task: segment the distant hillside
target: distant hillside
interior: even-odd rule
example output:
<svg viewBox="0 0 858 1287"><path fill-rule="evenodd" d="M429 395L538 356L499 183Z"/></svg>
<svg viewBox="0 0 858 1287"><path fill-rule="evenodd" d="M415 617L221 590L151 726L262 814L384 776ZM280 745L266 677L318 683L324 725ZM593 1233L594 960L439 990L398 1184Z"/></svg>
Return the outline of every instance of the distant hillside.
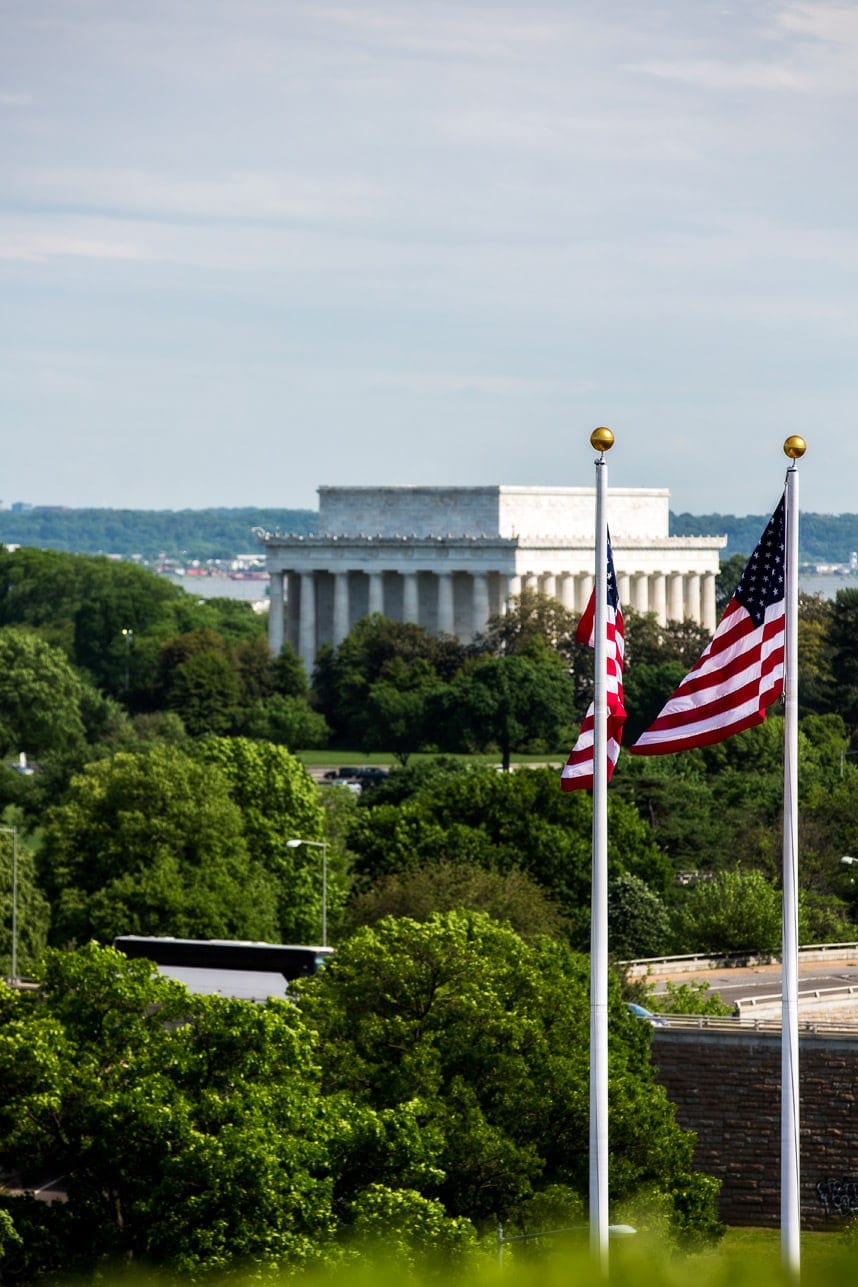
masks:
<svg viewBox="0 0 858 1287"><path fill-rule="evenodd" d="M0 544L14 544L86 554L115 554L127 559L137 554L150 563L162 555L187 559L228 559L257 549L253 528L308 535L316 530L318 515L315 510L295 509L215 508L195 510L140 510L124 509L36 507L25 511L0 510ZM807 513L801 515L800 556L803 562L848 562L852 551L858 550L858 514L831 515ZM722 557L751 554L767 522L769 515L740 516L717 514L699 515L670 513L670 534L676 536L728 535L728 544Z"/></svg>
<svg viewBox="0 0 858 1287"><path fill-rule="evenodd" d="M35 507L22 512L0 511L0 542L86 554L117 554L127 558L140 554L146 561L154 561L162 554L190 559L226 559L258 549L253 529L259 527L269 531L304 534L315 531L318 515L314 510L236 508L216 508L196 510L160 511L122 509Z"/></svg>
<svg viewBox="0 0 858 1287"><path fill-rule="evenodd" d="M811 563L848 563L852 552L858 550L858 514L829 514L801 513L799 528L800 561ZM695 536L728 535L728 544L721 556L726 558L736 554L751 555L771 515L740 516L713 514L699 516L686 513L670 514L670 534L676 536Z"/></svg>

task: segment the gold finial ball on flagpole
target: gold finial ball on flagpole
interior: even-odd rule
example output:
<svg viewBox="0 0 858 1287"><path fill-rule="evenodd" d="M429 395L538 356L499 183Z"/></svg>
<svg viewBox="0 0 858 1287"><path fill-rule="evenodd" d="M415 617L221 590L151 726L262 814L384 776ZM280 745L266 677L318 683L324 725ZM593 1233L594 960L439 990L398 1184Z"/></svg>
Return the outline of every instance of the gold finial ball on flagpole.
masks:
<svg viewBox="0 0 858 1287"><path fill-rule="evenodd" d="M796 435L792 435L785 440L783 449L786 456L794 460L800 459L806 453L806 443L803 437Z"/></svg>
<svg viewBox="0 0 858 1287"><path fill-rule="evenodd" d="M590 442L592 447L599 452L604 452L610 449L614 443L614 433L608 428L603 426L595 429L590 436Z"/></svg>

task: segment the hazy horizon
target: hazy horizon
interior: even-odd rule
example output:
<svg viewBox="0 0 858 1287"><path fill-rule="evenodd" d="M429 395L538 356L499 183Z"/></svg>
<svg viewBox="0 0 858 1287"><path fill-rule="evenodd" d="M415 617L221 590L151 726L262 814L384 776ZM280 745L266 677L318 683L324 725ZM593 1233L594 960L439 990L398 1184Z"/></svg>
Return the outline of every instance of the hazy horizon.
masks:
<svg viewBox="0 0 858 1287"><path fill-rule="evenodd" d="M257 506L313 509L319 484L592 484L591 429L607 423L617 435L608 463L613 486L669 487L674 512L771 513L782 486L786 435L806 436L801 497L811 512L849 512L858 468L856 337L858 333L858 184L849 141L858 131L858 7L829 0L749 0L740 6L581 0L312 3L307 0L153 0L145 6L102 0L0 0L4 39L0 53L0 264L4 301L0 368L5 500L143 509Z"/></svg>

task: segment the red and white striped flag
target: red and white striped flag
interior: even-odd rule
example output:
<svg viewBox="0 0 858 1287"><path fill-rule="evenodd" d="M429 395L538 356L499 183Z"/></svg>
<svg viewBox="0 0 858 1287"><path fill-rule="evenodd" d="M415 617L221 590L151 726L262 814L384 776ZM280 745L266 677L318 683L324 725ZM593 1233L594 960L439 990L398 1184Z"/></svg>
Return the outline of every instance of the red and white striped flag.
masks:
<svg viewBox="0 0 858 1287"><path fill-rule="evenodd" d="M713 638L694 667L677 688L649 729L629 748L631 754L658 755L713 744L764 721L766 710L783 693L785 626L785 498L782 498L746 568Z"/></svg>
<svg viewBox="0 0 858 1287"><path fill-rule="evenodd" d="M607 717L607 778L609 782L619 754L623 727L626 717L623 686L624 628L610 544L608 540L607 552L606 683ZM593 789L594 706L592 702L582 722L576 743L561 774L561 790ZM576 640L581 643L595 648L595 588L576 630Z"/></svg>

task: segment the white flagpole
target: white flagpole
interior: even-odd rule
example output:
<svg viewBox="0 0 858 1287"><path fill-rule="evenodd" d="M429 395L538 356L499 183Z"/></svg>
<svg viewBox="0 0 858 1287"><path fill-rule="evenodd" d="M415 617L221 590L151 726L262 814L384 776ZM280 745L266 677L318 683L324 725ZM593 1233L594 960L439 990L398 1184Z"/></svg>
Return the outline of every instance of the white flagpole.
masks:
<svg viewBox="0 0 858 1287"><path fill-rule="evenodd" d="M785 454L794 462L787 471L785 513L785 619L783 875L782 1006L781 1145L781 1257L784 1268L797 1280L800 1272L800 1162L798 1008L798 917L797 790L798 772L797 669L798 655L797 642L799 477L795 462L805 453L806 445L802 437L792 436L784 444Z"/></svg>
<svg viewBox="0 0 858 1287"><path fill-rule="evenodd" d="M603 453L613 445L614 438L610 430L603 427L592 432L590 443L600 454L596 463L595 602L594 628L595 660L593 755L593 795L591 922L590 1022L589 1212L590 1250L606 1276L608 1269L608 934L607 893L607 521L606 513L607 467Z"/></svg>

